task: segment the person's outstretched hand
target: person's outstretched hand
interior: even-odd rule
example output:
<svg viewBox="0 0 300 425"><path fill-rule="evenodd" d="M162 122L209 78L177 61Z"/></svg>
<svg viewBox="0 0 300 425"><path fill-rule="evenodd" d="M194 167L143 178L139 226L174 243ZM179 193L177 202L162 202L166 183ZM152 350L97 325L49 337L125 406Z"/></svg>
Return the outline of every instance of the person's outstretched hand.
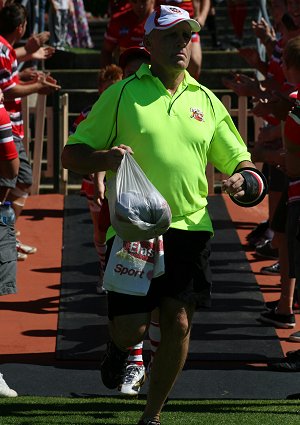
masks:
<svg viewBox="0 0 300 425"><path fill-rule="evenodd" d="M25 49L28 54L32 54L34 53L48 41L50 37L50 33L49 31L45 31L43 32L34 34L29 37L25 45Z"/></svg>

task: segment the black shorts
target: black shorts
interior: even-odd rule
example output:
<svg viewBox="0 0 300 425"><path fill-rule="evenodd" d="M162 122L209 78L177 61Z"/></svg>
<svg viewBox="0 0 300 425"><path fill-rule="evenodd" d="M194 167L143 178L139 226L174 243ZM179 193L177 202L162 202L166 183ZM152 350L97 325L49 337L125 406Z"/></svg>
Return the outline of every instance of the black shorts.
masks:
<svg viewBox="0 0 300 425"><path fill-rule="evenodd" d="M274 192L281 192L286 188L288 179L287 178L287 177L281 170L276 167L272 165L267 165L267 169L266 173L268 177L269 191Z"/></svg>
<svg viewBox="0 0 300 425"><path fill-rule="evenodd" d="M148 294L145 296L137 296L127 295L109 291L108 294L108 318L111 320L115 316L150 312L160 305L161 298L167 297L176 299L186 304L193 304L196 308L205 307L210 307L211 303L211 288L212 284L211 273L209 264L210 248L210 232L197 231L186 231L171 228L163 235L164 247L165 274L152 280Z"/></svg>
<svg viewBox="0 0 300 425"><path fill-rule="evenodd" d="M20 163L19 168L18 176L13 179L0 178L0 187L6 187L12 189L16 187L17 183L23 184L29 188L32 184L32 171L31 166L28 160L27 156L22 140L14 135L14 140L16 148L17 149Z"/></svg>
<svg viewBox="0 0 300 425"><path fill-rule="evenodd" d="M288 205L287 233L288 241L289 267L289 274L290 278L296 278L298 286L300 282L300 228L300 202L293 202Z"/></svg>
<svg viewBox="0 0 300 425"><path fill-rule="evenodd" d="M273 231L281 233L285 233L286 231L287 212L288 190L288 185L286 185L286 187L283 191L280 199L276 207L272 220L270 224L270 227Z"/></svg>

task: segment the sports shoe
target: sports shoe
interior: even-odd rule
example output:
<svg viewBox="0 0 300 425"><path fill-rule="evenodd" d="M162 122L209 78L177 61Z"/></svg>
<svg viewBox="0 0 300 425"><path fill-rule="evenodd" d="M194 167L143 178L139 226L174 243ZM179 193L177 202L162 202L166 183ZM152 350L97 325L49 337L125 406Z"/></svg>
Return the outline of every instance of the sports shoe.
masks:
<svg viewBox="0 0 300 425"><path fill-rule="evenodd" d="M103 284L104 272L101 268L100 270L99 279L96 286L96 292L100 295L104 296L107 295L107 291L104 287Z"/></svg>
<svg viewBox="0 0 300 425"><path fill-rule="evenodd" d="M250 245L256 245L259 240L264 237L265 233L268 231L269 227L269 222L268 220L258 224L246 237L246 239Z"/></svg>
<svg viewBox="0 0 300 425"><path fill-rule="evenodd" d="M280 275L280 266L279 262L277 262L271 265L272 266L267 266L263 267L260 269L260 273L266 275L273 275L275 276Z"/></svg>
<svg viewBox="0 0 300 425"><path fill-rule="evenodd" d="M25 254L33 254L37 252L37 248L35 247L23 244L20 240L17 239L16 242L17 251L22 253Z"/></svg>
<svg viewBox="0 0 300 425"><path fill-rule="evenodd" d="M287 329L294 328L295 326L295 315L293 314L284 315L280 314L277 313L277 309L275 308L274 310L270 310L261 314L259 320L264 323L274 324L273 325L279 328Z"/></svg>
<svg viewBox="0 0 300 425"><path fill-rule="evenodd" d="M261 245L256 246L255 252L257 255L265 258L277 260L278 258L278 250L277 248L273 248L271 244L271 240L265 240L265 242Z"/></svg>
<svg viewBox="0 0 300 425"><path fill-rule="evenodd" d="M25 254L21 252L17 251L17 261L25 261L27 258L28 257L27 254Z"/></svg>
<svg viewBox="0 0 300 425"><path fill-rule="evenodd" d="M282 361L273 363L268 363L269 370L270 369L274 371L291 372L296 372L300 371L300 358L296 359L285 357Z"/></svg>
<svg viewBox="0 0 300 425"><path fill-rule="evenodd" d="M300 350L292 350L294 351L289 351L286 353L286 357L290 359L296 359L300 360Z"/></svg>
<svg viewBox="0 0 300 425"><path fill-rule="evenodd" d="M161 422L155 419L151 419L149 420L140 420L138 423L138 425L161 425Z"/></svg>
<svg viewBox="0 0 300 425"><path fill-rule="evenodd" d="M273 310L277 308L279 303L279 300L273 300L275 301L266 302L265 305L267 310ZM294 297L292 308L293 308L293 312L295 313L299 312L299 306L298 302Z"/></svg>
<svg viewBox="0 0 300 425"><path fill-rule="evenodd" d="M101 284L97 283L96 288L97 295L98 294L102 296L106 296L107 295L107 291Z"/></svg>
<svg viewBox="0 0 300 425"><path fill-rule="evenodd" d="M122 394L130 396L135 396L139 394L141 387L144 383L146 378L145 372L145 368L143 365L129 364L126 367L125 373L123 377L123 381L122 382L118 389Z"/></svg>
<svg viewBox="0 0 300 425"><path fill-rule="evenodd" d="M298 331L293 333L289 336L288 340L291 341L296 342L300 342L300 331ZM299 355L300 354L300 350L296 350L299 351ZM300 359L300 356L299 357Z"/></svg>
<svg viewBox="0 0 300 425"><path fill-rule="evenodd" d="M0 397L17 397L18 395L16 391L10 388L9 387L5 381L3 377L3 374L0 373Z"/></svg>
<svg viewBox="0 0 300 425"><path fill-rule="evenodd" d="M115 342L111 341L107 343L107 348L105 353L101 362L100 368L102 380L103 384L109 389L114 389L118 387L121 383L124 375L128 357L129 353L129 350L125 352L120 350L114 343Z"/></svg>

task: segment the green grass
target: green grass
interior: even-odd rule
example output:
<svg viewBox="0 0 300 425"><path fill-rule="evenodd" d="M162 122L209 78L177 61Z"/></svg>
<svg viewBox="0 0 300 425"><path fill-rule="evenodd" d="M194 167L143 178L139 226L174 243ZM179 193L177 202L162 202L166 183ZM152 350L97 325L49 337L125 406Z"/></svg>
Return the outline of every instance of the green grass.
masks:
<svg viewBox="0 0 300 425"><path fill-rule="evenodd" d="M13 399L0 399L0 425L7 425L89 425L98 424L113 425L136 425L146 400L130 400L119 398L81 398L35 397L24 396ZM300 425L300 411L299 400L171 400L165 407L161 417L163 425L277 425Z"/></svg>

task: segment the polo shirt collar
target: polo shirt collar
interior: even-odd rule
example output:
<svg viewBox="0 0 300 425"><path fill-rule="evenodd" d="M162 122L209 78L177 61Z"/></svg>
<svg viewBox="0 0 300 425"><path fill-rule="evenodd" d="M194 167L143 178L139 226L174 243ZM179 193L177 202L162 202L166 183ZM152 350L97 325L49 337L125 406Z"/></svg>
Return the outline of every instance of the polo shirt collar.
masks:
<svg viewBox="0 0 300 425"><path fill-rule="evenodd" d="M145 76L148 76L154 78L150 70L151 66L143 63L136 73L137 77L140 79ZM185 72L185 76L183 82L182 81L183 86L189 85L187 86L193 86L200 87L200 83L195 80L186 70Z"/></svg>

